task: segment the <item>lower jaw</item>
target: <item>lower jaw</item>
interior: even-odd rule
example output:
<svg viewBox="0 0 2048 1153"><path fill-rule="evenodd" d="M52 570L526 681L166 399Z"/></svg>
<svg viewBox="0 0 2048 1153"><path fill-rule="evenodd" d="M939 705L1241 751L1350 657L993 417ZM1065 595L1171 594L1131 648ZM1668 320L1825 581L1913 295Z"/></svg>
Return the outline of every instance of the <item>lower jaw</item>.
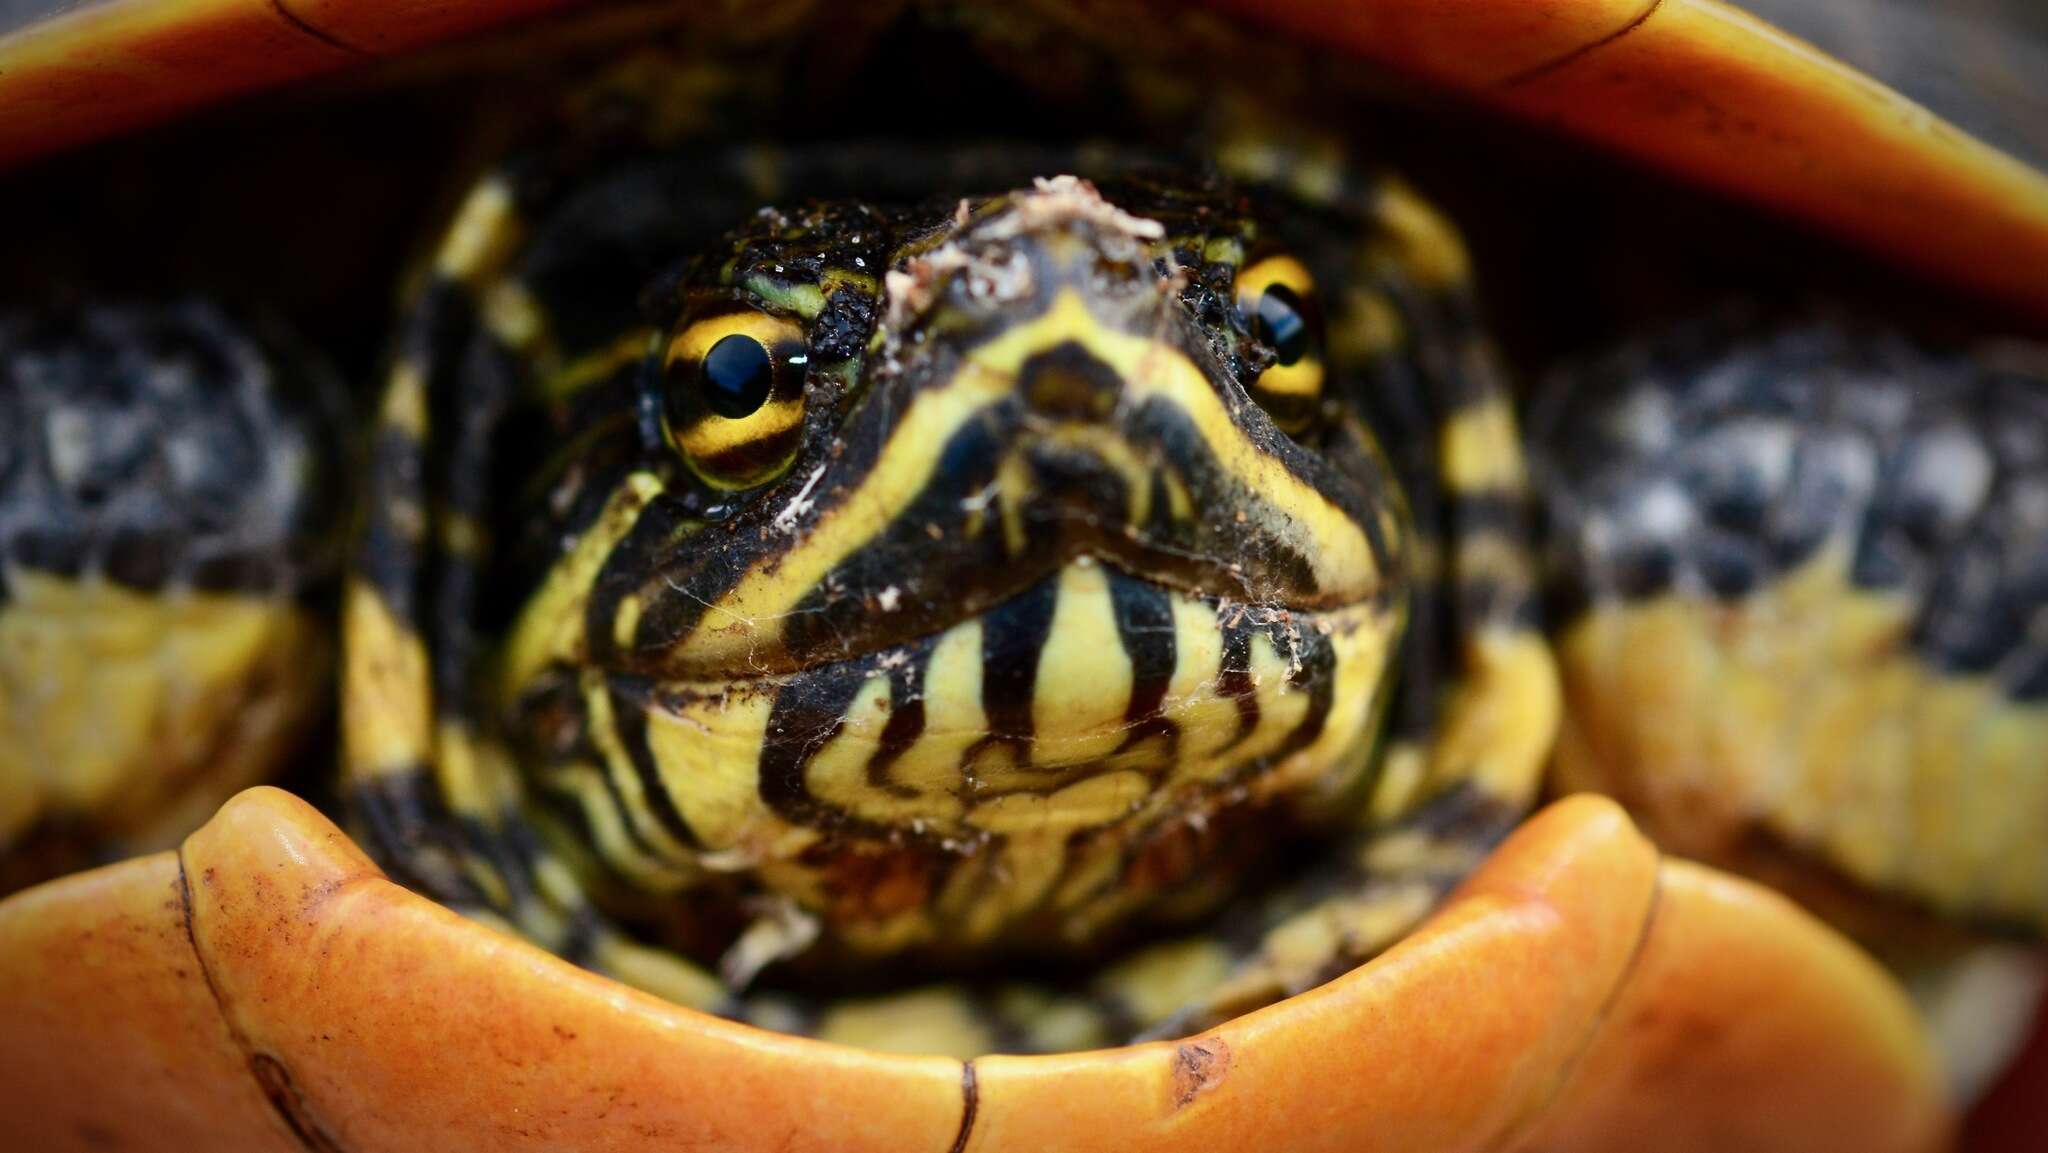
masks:
<svg viewBox="0 0 2048 1153"><path fill-rule="evenodd" d="M773 897L801 912L836 951L873 957L915 952L970 956L1031 944L1073 950L1161 912L1184 913L1223 893L1261 844L1353 805L1374 745L1381 700L1403 616L1399 602L1357 604L1315 613L1188 596L1084 560L987 613L928 638L794 674L717 683L660 684L594 675L584 682L593 722L615 735L606 754L615 787L650 807L650 793L665 793L676 822L643 821L653 854L592 819L599 858L636 888L691 906L710 888ZM617 802L588 784L573 790L587 811Z"/></svg>

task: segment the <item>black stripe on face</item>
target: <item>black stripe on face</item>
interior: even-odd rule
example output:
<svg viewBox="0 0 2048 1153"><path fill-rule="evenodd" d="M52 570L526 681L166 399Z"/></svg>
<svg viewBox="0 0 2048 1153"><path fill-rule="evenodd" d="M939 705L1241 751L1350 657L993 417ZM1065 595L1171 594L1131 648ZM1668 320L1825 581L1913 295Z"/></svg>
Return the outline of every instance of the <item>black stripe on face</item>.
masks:
<svg viewBox="0 0 2048 1153"><path fill-rule="evenodd" d="M1176 634L1170 599L1164 590L1112 569L1108 573L1111 602L1119 638L1131 664L1131 690L1125 717L1132 727L1122 746L1126 749L1155 734L1171 742L1178 737L1178 726L1160 715L1162 706L1177 664Z"/></svg>
<svg viewBox="0 0 2048 1153"><path fill-rule="evenodd" d="M608 678L608 691L614 731L638 778L646 804L666 831L679 843L692 849L700 847L699 841L675 802L664 781L648 740L647 710L652 707L653 683L645 678L616 676Z"/></svg>
<svg viewBox="0 0 2048 1153"><path fill-rule="evenodd" d="M926 723L924 685L930 654L930 644L920 646L908 659L889 670L891 701L890 714L879 737L878 746L866 765L866 780L869 785L896 797L914 797L918 791L889 779L889 770L922 736Z"/></svg>
<svg viewBox="0 0 2048 1153"><path fill-rule="evenodd" d="M1157 444L1186 487L1195 515L1189 522L1167 521L1171 536L1117 551L1118 557L1138 568L1153 567L1178 578L1171 583L1258 600L1308 606L1324 598L1312 563L1292 545L1260 529L1261 517L1249 514L1262 497L1217 461L1203 436L1180 407L1157 397L1142 403L1130 420L1130 440L1139 445ZM1286 448L1266 452L1365 531L1377 570L1391 572L1387 543L1377 531L1375 510L1389 498L1390 480L1377 469L1344 477L1288 441Z"/></svg>
<svg viewBox="0 0 2048 1153"><path fill-rule="evenodd" d="M770 715L760 755L757 790L765 805L792 824L805 827L840 826L850 824L843 813L818 801L808 790L807 769L810 762L843 727L845 715L868 677L864 661L832 664L796 679L778 693Z"/></svg>
<svg viewBox="0 0 2048 1153"><path fill-rule="evenodd" d="M1036 683L1040 661L1050 634L1058 598L1058 579L1048 579L993 609L982 618L982 701L989 734L974 745L964 759L969 766L975 764L984 750L997 744L1012 747L1020 765L1028 763L1035 731L1034 710Z"/></svg>
<svg viewBox="0 0 2048 1153"><path fill-rule="evenodd" d="M991 488L1015 415L1000 408L968 423L952 435L927 485L884 528L833 567L795 606L781 634L792 663L802 664L838 658L939 631L1025 587L1035 577L1031 567L1008 563L1000 526L985 522L977 536L968 534L969 497ZM898 589L897 609L880 613L866 597L840 595L832 590L877 590L893 586ZM1049 552L1052 542L1040 536L1031 542ZM991 505L984 515L992 521L1000 512Z"/></svg>
<svg viewBox="0 0 2048 1153"><path fill-rule="evenodd" d="M1269 760L1274 762L1312 743L1323 732L1333 706L1336 674L1336 656L1334 647L1323 633L1311 629L1297 634L1276 629L1272 635L1283 656L1292 666L1288 682L1297 688L1306 687L1310 694L1308 708L1300 723Z"/></svg>
<svg viewBox="0 0 2048 1153"><path fill-rule="evenodd" d="M585 609L585 642L590 661L604 668L615 664L619 655L615 624L622 602L645 586L660 557L686 529L690 519L678 502L658 496L641 511L634 524L609 554L592 586ZM733 550L706 550L711 563L743 570L745 560ZM656 605L672 605L681 598L669 597L658 601ZM644 618L638 635L645 635Z"/></svg>
<svg viewBox="0 0 2048 1153"><path fill-rule="evenodd" d="M1241 606L1219 605L1219 626L1221 630L1221 654L1217 679L1217 693L1236 700L1240 723L1238 731L1223 748L1232 748L1248 738L1257 728L1261 715L1256 686L1250 671L1250 649L1252 630L1245 625L1245 608Z"/></svg>

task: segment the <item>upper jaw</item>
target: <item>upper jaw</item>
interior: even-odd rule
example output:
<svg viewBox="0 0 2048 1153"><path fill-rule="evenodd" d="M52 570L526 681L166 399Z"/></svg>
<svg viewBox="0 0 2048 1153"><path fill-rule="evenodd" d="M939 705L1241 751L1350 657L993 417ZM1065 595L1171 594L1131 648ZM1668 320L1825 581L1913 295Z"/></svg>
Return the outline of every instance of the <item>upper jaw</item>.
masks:
<svg viewBox="0 0 2048 1153"><path fill-rule="evenodd" d="M1073 562L1089 559L1190 596L1311 613L1385 597L1401 582L1404 545L1380 479L1356 477L1289 441L1255 444L1222 416L1221 404L1195 412L1164 395L1122 404L1110 423L1047 422L1013 394L982 405L931 435L921 412L897 410L894 429L877 429L883 406L871 405L850 422L838 457L794 472L779 494L733 522L711 527L646 560L646 571L630 580L636 596L630 643L600 656L600 664L643 675L684 679L780 672L860 655L945 629L1009 600ZM618 610L598 604L594 622Z"/></svg>

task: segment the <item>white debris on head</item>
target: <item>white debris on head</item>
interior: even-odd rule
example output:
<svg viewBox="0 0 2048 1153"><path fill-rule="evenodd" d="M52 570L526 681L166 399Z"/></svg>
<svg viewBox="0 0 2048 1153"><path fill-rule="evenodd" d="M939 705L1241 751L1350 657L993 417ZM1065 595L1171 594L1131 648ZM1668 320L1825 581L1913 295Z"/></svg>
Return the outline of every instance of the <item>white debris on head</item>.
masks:
<svg viewBox="0 0 2048 1153"><path fill-rule="evenodd" d="M1034 290L1031 269L1023 253L1005 249L1004 243L1035 230L1071 223L1089 224L1102 232L1106 244L1105 255L1115 260L1134 260L1142 256L1142 245L1164 238L1162 223L1128 213L1106 200L1091 182L1069 174L1035 179L1032 189L1014 195L1007 209L974 231L969 202L960 200L953 217L954 234L934 250L907 260L902 268L885 272L885 324L894 331L931 306L938 285L951 273L965 276L967 291L978 299L997 302L1022 298Z"/></svg>
<svg viewBox="0 0 2048 1153"><path fill-rule="evenodd" d="M1108 232L1139 241L1154 241L1164 237L1166 231L1160 222L1130 214L1107 201L1092 182L1070 175L1034 179L1032 192L1016 197L1011 211L991 224L986 234L990 239L1004 239L1049 225L1073 222L1092 224Z"/></svg>

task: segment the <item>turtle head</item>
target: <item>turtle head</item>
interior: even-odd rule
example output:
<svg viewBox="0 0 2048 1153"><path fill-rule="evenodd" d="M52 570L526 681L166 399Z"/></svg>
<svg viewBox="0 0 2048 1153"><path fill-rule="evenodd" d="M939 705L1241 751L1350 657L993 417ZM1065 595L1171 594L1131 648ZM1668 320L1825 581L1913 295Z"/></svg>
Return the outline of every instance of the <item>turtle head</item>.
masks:
<svg viewBox="0 0 2048 1153"><path fill-rule="evenodd" d="M1112 200L1087 182L1060 176L1005 194L901 211L848 203L763 211L684 278L646 378L664 463L628 477L616 512L562 565L585 574L575 605L538 597L514 636L515 700L565 660L624 771L670 815L657 848L751 870L875 948L911 940L976 941L1051 922L1070 937L1142 905L1209 857L1181 843L1227 811L1337 792L1363 772L1403 607L1403 512L1397 487L1362 422L1325 398L1312 284L1300 260L1267 254L1242 199L1219 187L1134 187ZM1031 883L954 924L931 903L965 858L982 854ZM837 908L827 876L848 858L895 858L917 900ZM1061 885L1163 840L1179 844L1144 885ZM518 637L570 637L545 658Z"/></svg>

